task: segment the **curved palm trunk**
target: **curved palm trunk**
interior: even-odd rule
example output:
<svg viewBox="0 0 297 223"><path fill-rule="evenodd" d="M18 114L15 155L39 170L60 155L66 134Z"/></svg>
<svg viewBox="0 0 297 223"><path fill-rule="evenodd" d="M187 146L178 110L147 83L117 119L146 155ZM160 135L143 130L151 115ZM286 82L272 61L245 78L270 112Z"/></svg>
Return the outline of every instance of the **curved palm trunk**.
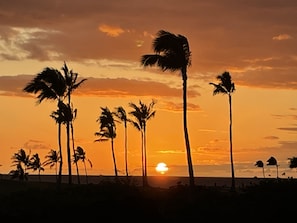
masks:
<svg viewBox="0 0 297 223"><path fill-rule="evenodd" d="M230 127L229 131L231 132L229 132L230 138L230 153L231 169L232 179L231 190L234 191L235 191L235 176L234 172L233 155L232 138L232 99L230 94L228 94L229 100L229 104L230 120L230 124L229 128Z"/></svg>
<svg viewBox="0 0 297 223"><path fill-rule="evenodd" d="M189 140L187 125L187 77L185 68L182 69L183 87L183 119L184 133L186 146L187 158L188 165L189 179L189 183L191 187L195 186L194 174L192 162L190 145Z"/></svg>
<svg viewBox="0 0 297 223"><path fill-rule="evenodd" d="M86 182L88 185L88 177L86 165L84 159L83 161L85 172L86 178Z"/></svg>
<svg viewBox="0 0 297 223"><path fill-rule="evenodd" d="M112 154L114 166L114 170L116 178L118 177L117 166L116 165L116 161L114 149L114 141L112 137L111 140L111 144Z"/></svg>
<svg viewBox="0 0 297 223"><path fill-rule="evenodd" d="M263 165L262 169L264 180L265 178L265 174L264 167Z"/></svg>

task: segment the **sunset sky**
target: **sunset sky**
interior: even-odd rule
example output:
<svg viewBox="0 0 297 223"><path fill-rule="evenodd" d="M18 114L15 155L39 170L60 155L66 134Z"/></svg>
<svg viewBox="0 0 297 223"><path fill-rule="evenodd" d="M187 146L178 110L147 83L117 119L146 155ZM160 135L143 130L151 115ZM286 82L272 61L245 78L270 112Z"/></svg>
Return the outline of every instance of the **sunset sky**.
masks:
<svg viewBox="0 0 297 223"><path fill-rule="evenodd" d="M73 103L78 112L74 125L75 131L75 144L85 148L86 156L93 162L93 167L88 166L88 173L96 175L114 175L110 142L93 142L97 138L93 135L100 127L96 121L100 114L100 107L108 107L111 111L117 106L122 106L129 112L128 104L132 102L138 104L139 99L148 105L153 99L157 101L155 106L156 114L147 124L148 175L157 175L155 168L158 162L165 162L169 169L166 175L181 176L188 176L183 128L182 97L182 79L179 72L161 72L157 67L142 68L140 61L141 55L153 53L152 42L159 30L164 30L187 37L192 55L192 64L188 69L188 129L195 176L231 176L229 146L229 111L227 95L213 95L213 87L208 82L217 82L216 76L229 70L236 89L232 95L233 129L233 156L236 177L262 177L262 169L255 166L256 161L261 160L265 163L266 176L276 177L276 166L266 166L267 161L272 155L277 159L279 166L279 176L285 177L292 176L297 177L296 169L289 169L288 159L297 155L297 0L248 0L244 1L232 0L166 0L162 1L124 0L83 0L12 0L0 2L0 141L0 173L7 173L13 169L11 157L21 148L31 154L38 153L42 161L51 149L58 150L57 137L57 125L50 115L56 108L56 102L45 101L37 105L35 95L30 95L22 91L26 84L47 66L60 70L65 60L70 69L87 79L73 95ZM128 130L129 169L131 175L141 175L141 134L130 124ZM115 143L117 164L120 174L124 174L124 126L117 123L117 136ZM63 150L66 158L65 131L63 127ZM54 169L46 168L44 174L54 173ZM63 173L67 174L67 165L65 161ZM83 174L83 166L80 162L81 174ZM72 171L75 175L74 165Z"/></svg>

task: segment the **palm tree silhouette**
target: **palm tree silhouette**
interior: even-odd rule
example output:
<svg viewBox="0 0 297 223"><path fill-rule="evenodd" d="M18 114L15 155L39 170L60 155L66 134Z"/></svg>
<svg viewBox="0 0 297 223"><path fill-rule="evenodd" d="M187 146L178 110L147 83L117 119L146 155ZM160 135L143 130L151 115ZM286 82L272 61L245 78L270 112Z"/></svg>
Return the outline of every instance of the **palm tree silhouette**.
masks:
<svg viewBox="0 0 297 223"><path fill-rule="evenodd" d="M21 181L29 179L26 177L28 176L27 169L29 167L30 159L30 155L27 155L25 150L21 148L19 151L12 156L13 164L12 166L16 166L17 169L15 170L11 170L9 173L9 174L12 178L16 178L18 177Z"/></svg>
<svg viewBox="0 0 297 223"><path fill-rule="evenodd" d="M297 168L297 157L291 157L293 158L288 158L289 162L289 168L293 169L291 168Z"/></svg>
<svg viewBox="0 0 297 223"><path fill-rule="evenodd" d="M143 182L143 186L147 187L148 186L147 173L147 158L146 137L146 125L147 121L154 117L156 112L156 111L152 110L156 102L153 99L152 101L148 106L145 104L140 100L139 102L139 106L133 103L129 103L129 105L133 110L128 113L133 116L136 120L131 120L131 122L135 128L141 132L142 146L141 145L142 163L142 170Z"/></svg>
<svg viewBox="0 0 297 223"><path fill-rule="evenodd" d="M278 166L279 166L275 157L271 156L267 161L267 165L271 165L276 166L276 172L277 170L276 176L277 174L276 178L278 179L279 178L278 175Z"/></svg>
<svg viewBox="0 0 297 223"><path fill-rule="evenodd" d="M144 67L156 65L162 69L162 71L169 70L173 72L180 70L183 82L183 117L184 133L186 148L188 167L190 186L192 187L195 185L194 172L193 168L189 138L187 124L187 69L191 64L191 54L188 41L186 37L180 34L176 35L164 30L160 30L157 35L153 42L153 47L155 54L149 54L141 56L141 63Z"/></svg>
<svg viewBox="0 0 297 223"><path fill-rule="evenodd" d="M221 75L218 75L217 78L219 81L219 83L217 84L211 82L210 84L214 86L214 88L213 95L220 94L226 94L228 95L229 103L229 133L230 149L230 153L231 171L232 179L231 190L234 191L235 191L235 177L234 170L233 157L232 138L232 94L235 90L235 84L233 83L230 75L229 72L225 72Z"/></svg>
<svg viewBox="0 0 297 223"><path fill-rule="evenodd" d="M28 83L24 88L23 91L30 93L37 94L38 92L37 99L37 103L40 104L44 100L55 100L62 103L64 99L67 98L68 102L67 101L69 108L71 104L71 96L72 92L80 86L83 82L88 79L82 79L78 82L78 74L73 72L72 70L69 70L65 62L62 68L64 75L58 70L53 68L46 67L43 71L37 74L35 78ZM68 167L69 183L70 185L72 182L71 160L70 147L70 134L71 122L74 121L68 119L66 123L66 136L67 138L66 143Z"/></svg>
<svg viewBox="0 0 297 223"><path fill-rule="evenodd" d="M58 162L61 162L60 152L58 152L55 150L51 149L47 155L45 156L46 160L43 162L43 166L48 166L49 164L50 168L55 167L56 180L57 178L57 166Z"/></svg>
<svg viewBox="0 0 297 223"><path fill-rule="evenodd" d="M88 185L88 178L86 166L85 162L86 158L89 163L92 169L92 162L88 159L86 157L86 153L82 147L78 146L77 147L75 150L75 152L73 156L74 156L74 162L77 163L80 159L83 163L86 177L86 182ZM79 178L79 174L78 172L78 176ZM80 184L80 181L79 182Z"/></svg>
<svg viewBox="0 0 297 223"><path fill-rule="evenodd" d="M265 177L264 164L262 160L258 160L255 164L255 166L260 167L258 168L262 168L263 175L264 179Z"/></svg>
<svg viewBox="0 0 297 223"><path fill-rule="evenodd" d="M124 136L124 140L125 148L124 146L125 162L125 166L126 174L127 178L129 176L128 165L128 157L127 140L127 124L130 120L128 119L127 114L125 110L122 106L118 106L120 107L116 107L115 110L114 115L121 120L124 125L124 132L125 130Z"/></svg>
<svg viewBox="0 0 297 223"><path fill-rule="evenodd" d="M118 173L116 162L116 159L114 149L114 140L116 137L116 128L115 121L113 117L113 113L110 111L108 107L101 107L101 114L97 120L96 121L100 124L99 127L99 131L97 132L95 132L95 136L99 136L99 139L95 140L95 142L97 142L106 141L110 139L111 141L111 147L113 160L114 166L114 172L117 179Z"/></svg>
<svg viewBox="0 0 297 223"><path fill-rule="evenodd" d="M41 161L38 153L34 154L33 154L31 158L30 157L29 162L28 169L32 169L34 171L38 171L38 176L40 182L40 172L43 171L44 171L44 169L43 165Z"/></svg>

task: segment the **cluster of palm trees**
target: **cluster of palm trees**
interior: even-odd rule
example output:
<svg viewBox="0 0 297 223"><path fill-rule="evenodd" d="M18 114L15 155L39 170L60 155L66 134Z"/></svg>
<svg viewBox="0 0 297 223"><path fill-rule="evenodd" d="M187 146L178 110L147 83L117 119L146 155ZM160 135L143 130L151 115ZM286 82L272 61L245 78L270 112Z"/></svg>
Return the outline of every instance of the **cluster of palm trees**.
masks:
<svg viewBox="0 0 297 223"><path fill-rule="evenodd" d="M32 155L27 153L24 149L20 148L12 157L12 166L16 167L8 173L12 179L18 178L20 181L28 180L28 170L38 171L38 176L40 181L40 173L45 170L44 167L49 166L51 168L55 167L55 171L57 180L58 182L58 163L61 162L61 157L58 151L51 149L45 157L45 161L41 162L38 152ZM86 153L82 147L78 146L77 147L74 152L72 161L76 164L81 160L83 163L86 176L86 181L88 184L88 179L86 166L85 161L87 160L92 168L92 164L90 160L86 158ZM78 182L80 185L80 176L78 171L77 174Z"/></svg>
<svg viewBox="0 0 297 223"><path fill-rule="evenodd" d="M37 102L38 104L45 100L53 100L57 101L57 110L52 112L50 116L55 120L58 125L59 168L58 183L61 183L62 160L61 127L66 126L66 147L68 166L69 185L72 183L71 158L71 147L73 155L75 153L74 128L73 123L77 115L77 111L74 107L71 100L71 94L88 79L82 79L78 80L78 74L68 69L66 62L62 68L63 73L56 69L47 67L25 86L24 91L30 93L37 94ZM184 136L189 177L189 186L194 187L195 183L187 121L187 69L191 64L191 53L188 41L186 37L180 34L176 35L164 30L160 30L153 42L154 54L146 54L141 56L140 63L145 67L157 65L163 71L180 71L183 85L183 124ZM99 131L94 134L99 137L96 141L104 141L110 139L114 166L115 176L118 176L113 141L116 136L116 122L120 121L124 123L125 131L125 154L126 174L128 177L127 144L127 123L129 122L140 131L142 142L141 148L142 158L142 172L144 185L147 185L147 169L146 165L147 161L146 152L146 122L156 114L153 108L155 100L148 105L139 100L139 106L133 103L128 104L133 110L129 113L134 119L128 119L125 109L121 106L112 111L107 107L101 107L101 114L97 120L99 124ZM229 98L230 120L230 151L232 182L232 190L235 190L235 181L232 150L232 122L231 95L235 89L235 86L231 79L229 72L225 72L221 75L217 75L217 79L221 82L217 84L209 83L214 86L213 94L215 95L220 93L227 94ZM77 162L75 162L77 170L78 172Z"/></svg>
<svg viewBox="0 0 297 223"><path fill-rule="evenodd" d="M277 180L279 178L279 174L278 169L279 165L276 158L272 156L267 160L266 166L275 166L276 168L276 176ZM289 168L294 169L292 168L297 168L297 157L291 157L293 158L288 158L289 164ZM263 178L265 178L265 166L263 161L261 160L257 160L255 164L256 167L262 168ZM285 174L284 172L283 174Z"/></svg>
<svg viewBox="0 0 297 223"><path fill-rule="evenodd" d="M142 168L143 186L148 186L147 173L147 158L146 135L146 126L148 121L155 116L156 111L153 109L156 102L153 100L148 106L140 100L138 105L134 103L129 103L129 107L133 109L128 113L122 106L116 107L113 112L107 107L101 107L101 113L98 119L96 120L99 124L99 131L95 132L95 136L100 137L94 141L97 142L105 141L110 139L112 155L113 159L115 176L117 177L118 173L114 148L114 140L116 137L116 122L123 122L125 130L125 141L124 139L125 147L125 158L126 176L129 176L127 153L127 123L131 123L141 134L141 146ZM132 118L127 118L129 114Z"/></svg>

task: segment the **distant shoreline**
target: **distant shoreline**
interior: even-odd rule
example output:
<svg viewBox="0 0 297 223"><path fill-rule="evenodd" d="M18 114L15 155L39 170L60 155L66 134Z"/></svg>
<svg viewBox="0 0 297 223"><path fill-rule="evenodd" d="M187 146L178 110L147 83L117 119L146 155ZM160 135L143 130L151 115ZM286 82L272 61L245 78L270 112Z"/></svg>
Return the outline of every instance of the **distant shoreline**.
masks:
<svg viewBox="0 0 297 223"><path fill-rule="evenodd" d="M174 186L181 185L189 185L189 178L184 176L168 176L162 175L160 176L148 176L148 181L150 186L154 187L167 188ZM198 186L207 186L230 187L231 185L231 177L195 177L195 184ZM102 175L98 176L91 175L86 177L85 175L80 175L79 179L81 184L87 184L85 183L94 184L98 184L104 182L112 182L115 178L115 176ZM264 178L248 178L240 177L235 179L236 187L243 187L258 184ZM38 181L45 182L56 182L56 175L47 175L41 174L39 179L38 175L29 174L28 177L28 181L34 182ZM142 176L129 176L128 178L125 176L117 176L123 182L128 182L132 184L142 186ZM77 175L72 175L72 184L78 184L78 179ZM0 179L11 180L10 176L6 174L1 174ZM62 183L68 183L68 175L62 175ZM13 179L14 181L18 181L18 179Z"/></svg>

